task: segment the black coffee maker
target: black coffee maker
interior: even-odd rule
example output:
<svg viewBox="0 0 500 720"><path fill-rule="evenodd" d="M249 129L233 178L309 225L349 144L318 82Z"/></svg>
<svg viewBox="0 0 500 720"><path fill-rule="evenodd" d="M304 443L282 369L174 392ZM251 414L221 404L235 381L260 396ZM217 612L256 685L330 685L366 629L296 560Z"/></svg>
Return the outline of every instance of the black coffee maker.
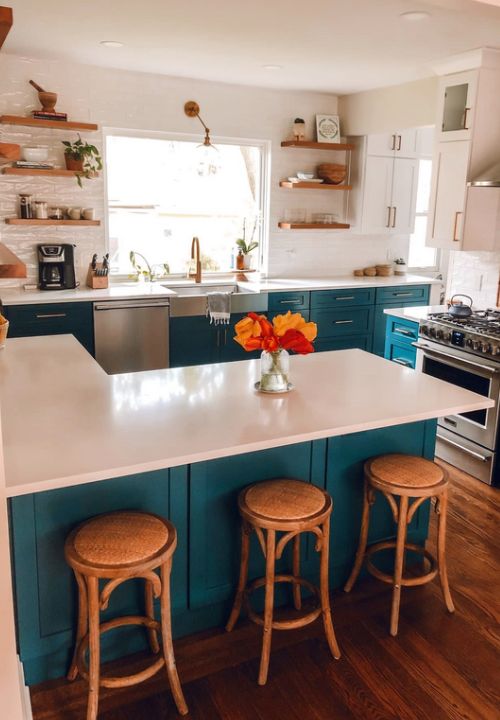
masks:
<svg viewBox="0 0 500 720"><path fill-rule="evenodd" d="M74 246L70 244L39 244L38 249L39 277L39 285L41 290L75 289L76 283L74 261Z"/></svg>

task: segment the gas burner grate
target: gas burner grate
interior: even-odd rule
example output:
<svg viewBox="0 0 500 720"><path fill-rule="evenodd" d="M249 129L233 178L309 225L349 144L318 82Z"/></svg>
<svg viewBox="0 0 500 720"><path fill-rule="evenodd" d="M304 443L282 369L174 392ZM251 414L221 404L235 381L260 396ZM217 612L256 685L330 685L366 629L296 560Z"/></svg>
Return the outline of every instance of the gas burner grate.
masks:
<svg viewBox="0 0 500 720"><path fill-rule="evenodd" d="M446 325L457 327L474 332L500 338L500 311L493 309L487 309L483 311L474 311L469 317L463 318L454 317L447 313L433 313L429 315L429 319L440 322Z"/></svg>

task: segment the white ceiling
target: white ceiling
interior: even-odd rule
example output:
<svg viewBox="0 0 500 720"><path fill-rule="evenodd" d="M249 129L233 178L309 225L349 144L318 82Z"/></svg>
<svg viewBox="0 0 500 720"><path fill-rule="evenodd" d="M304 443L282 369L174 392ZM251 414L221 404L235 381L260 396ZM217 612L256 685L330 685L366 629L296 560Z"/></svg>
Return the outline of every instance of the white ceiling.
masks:
<svg viewBox="0 0 500 720"><path fill-rule="evenodd" d="M432 75L432 62L454 54L484 46L500 47L500 8L493 5L497 0L268 0L90 0L79 2L56 0L2 0L14 9L14 26L4 46L4 52L30 56L74 61L103 66L242 84L333 92L342 94L405 82ZM404 22L399 14L411 10L427 10L432 17L419 22ZM116 49L101 47L101 40L116 40L124 43L124 47ZM266 71L262 65L279 64L283 69Z"/></svg>

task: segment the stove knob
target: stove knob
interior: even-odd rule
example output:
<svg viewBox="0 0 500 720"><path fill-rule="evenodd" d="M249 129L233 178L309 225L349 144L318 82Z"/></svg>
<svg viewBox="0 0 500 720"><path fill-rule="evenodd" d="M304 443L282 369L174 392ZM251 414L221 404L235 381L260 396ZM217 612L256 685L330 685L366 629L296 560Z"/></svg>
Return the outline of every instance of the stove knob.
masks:
<svg viewBox="0 0 500 720"><path fill-rule="evenodd" d="M445 332L443 338L445 342L450 343L452 338L452 336L451 332Z"/></svg>
<svg viewBox="0 0 500 720"><path fill-rule="evenodd" d="M440 340L443 339L444 335L443 331L439 329L436 332L436 338Z"/></svg>
<svg viewBox="0 0 500 720"><path fill-rule="evenodd" d="M490 344L488 343L483 343L481 347L481 351L486 354L491 354L492 350L492 348Z"/></svg>
<svg viewBox="0 0 500 720"><path fill-rule="evenodd" d="M481 343L478 341L472 341L472 349L475 351L477 351L481 349Z"/></svg>
<svg viewBox="0 0 500 720"><path fill-rule="evenodd" d="M497 346L493 348L492 353L493 355L498 356L500 355L500 346Z"/></svg>
<svg viewBox="0 0 500 720"><path fill-rule="evenodd" d="M429 335L428 334L428 328L426 325L422 325L420 329L421 334L425 336Z"/></svg>
<svg viewBox="0 0 500 720"><path fill-rule="evenodd" d="M473 341L469 338L467 338L466 342L466 346L472 348L473 346Z"/></svg>
<svg viewBox="0 0 500 720"><path fill-rule="evenodd" d="M429 331L429 335L432 337L436 337L436 329L433 327L431 327Z"/></svg>

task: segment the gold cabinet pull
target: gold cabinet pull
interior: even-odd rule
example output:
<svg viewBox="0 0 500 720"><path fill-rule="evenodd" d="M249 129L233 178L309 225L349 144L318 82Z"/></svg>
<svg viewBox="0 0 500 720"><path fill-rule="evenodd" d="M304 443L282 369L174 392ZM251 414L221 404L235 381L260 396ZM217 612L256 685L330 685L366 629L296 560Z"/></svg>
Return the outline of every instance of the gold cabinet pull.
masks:
<svg viewBox="0 0 500 720"><path fill-rule="evenodd" d="M461 211L456 211L455 214L454 226L453 233L453 242L460 242L460 238L458 237L457 236L458 220L459 216L463 214L463 212Z"/></svg>
<svg viewBox="0 0 500 720"><path fill-rule="evenodd" d="M402 136L400 135L398 135L398 144L396 150L399 151L401 150L402 138Z"/></svg>
<svg viewBox="0 0 500 720"><path fill-rule="evenodd" d="M393 218L391 227L394 228L395 228L396 224L396 218L397 208L395 205L393 208L394 213L393 214Z"/></svg>
<svg viewBox="0 0 500 720"><path fill-rule="evenodd" d="M470 110L470 108L469 107L465 107L464 111L463 124L463 128L464 130L468 130L469 128L467 125L468 113Z"/></svg>
<svg viewBox="0 0 500 720"><path fill-rule="evenodd" d="M390 223L392 207L391 206L387 206L387 218L386 227L388 228L390 227Z"/></svg>
<svg viewBox="0 0 500 720"><path fill-rule="evenodd" d="M392 136L392 144L390 149L394 151L396 148L396 136L394 133Z"/></svg>

